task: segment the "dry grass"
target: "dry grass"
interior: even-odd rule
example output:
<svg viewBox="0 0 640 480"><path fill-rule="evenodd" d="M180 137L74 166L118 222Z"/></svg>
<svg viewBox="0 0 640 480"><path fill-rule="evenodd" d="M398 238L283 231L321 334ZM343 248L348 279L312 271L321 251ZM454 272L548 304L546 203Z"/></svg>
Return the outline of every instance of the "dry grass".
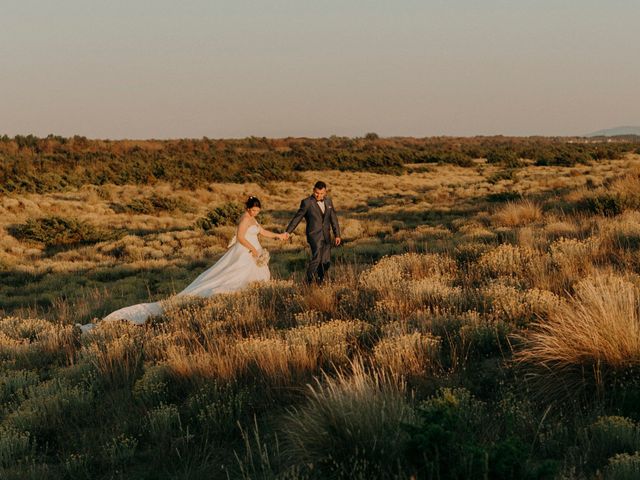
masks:
<svg viewBox="0 0 640 480"><path fill-rule="evenodd" d="M414 333L383 338L374 348L374 359L378 366L395 374L401 374L411 376L416 376L435 373L438 369L438 352L440 345L440 339L431 335L426 335L418 332Z"/></svg>
<svg viewBox="0 0 640 480"><path fill-rule="evenodd" d="M598 381L606 369L622 369L640 363L640 318L638 288L622 277L610 275L596 275L579 282L575 287L575 293L566 304L560 304L547 320L538 322L527 337L526 347L518 353L517 358L522 362L538 366L555 372L568 371L586 366L594 369Z"/></svg>
<svg viewBox="0 0 640 480"><path fill-rule="evenodd" d="M495 224L499 226L510 227L517 227L530 225L541 221L543 214L541 207L537 204L528 200L524 200L517 202L509 202L503 207L495 213L493 219Z"/></svg>
<svg viewBox="0 0 640 480"><path fill-rule="evenodd" d="M90 363L94 366L105 384L110 388L116 388L124 386L131 386L142 370L143 352L143 331L135 326L123 322L109 323L104 323L89 337L84 339L85 343L80 353L81 359Z"/></svg>
<svg viewBox="0 0 640 480"><path fill-rule="evenodd" d="M36 372L67 376L77 382L100 382L95 388L126 392L135 383L147 384L155 403L146 418L185 429L190 417L179 402L198 389L221 385L252 401L243 414L263 414L284 403L297 405L284 421L289 457L320 462L327 476L347 464L354 478L373 469L390 469L404 434L397 424L410 416L409 390L423 395L438 382L464 382L481 368L483 389L495 370L510 368L509 334L524 338L516 358L543 381L560 377L570 388L593 372L598 383L609 370L622 370L639 362L640 214L631 208L613 218L561 209L583 197L586 178L562 167L522 168L515 179L492 184L486 181L497 169L489 165L477 170L435 166L426 172L400 176L345 172L304 173L302 182L277 182L267 185L214 185L188 194L194 211L133 215L110 207L160 194L182 199L187 194L164 187L108 186L52 195L29 195L0 198L0 230L36 217L65 213L101 227L127 228L124 238L56 250L3 235L0 239L1 297L5 310L0 321L0 373L22 371L26 374L5 375L11 385L25 383L27 387L7 387L6 411L18 407L25 391L41 381ZM264 242L272 253L274 280L232 294L203 299L170 298L223 252L234 227L222 227L208 235L190 227L210 207L253 193L266 205L262 223L280 230L318 175L329 183L341 217L346 245L336 251L329 281L319 289L300 285L306 256L304 235L299 234L289 243ZM102 324L89 336L81 338L72 323L103 315L107 309L150 299L167 298L165 315L142 328L125 324ZM612 185L620 192L635 181L626 162L605 162L588 167L589 179L599 185ZM217 392L208 404L214 412L241 411L240 406ZM21 436L16 436L18 450L7 453L8 463L22 455ZM496 205L496 198L514 198L514 194L531 199ZM310 383L307 401L301 403L301 390ZM158 383L152 383L154 368L163 372ZM228 431L234 431L238 417L233 413ZM574 190L566 194L553 191L560 187ZM180 445L167 445L172 452Z"/></svg>

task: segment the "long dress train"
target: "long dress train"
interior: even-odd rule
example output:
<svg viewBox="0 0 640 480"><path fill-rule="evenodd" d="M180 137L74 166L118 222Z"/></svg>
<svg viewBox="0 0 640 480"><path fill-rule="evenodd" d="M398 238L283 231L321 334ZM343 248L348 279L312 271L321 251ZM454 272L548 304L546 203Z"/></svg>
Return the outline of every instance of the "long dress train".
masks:
<svg viewBox="0 0 640 480"><path fill-rule="evenodd" d="M208 297L220 293L226 293L240 290L252 282L270 280L270 273L268 265L259 266L249 250L233 238L228 251L212 266L201 274L183 290L176 294L174 298L187 296ZM111 313L102 319L102 321L125 320L135 324L144 324L149 317L162 315L164 311L163 301L143 303L125 307ZM257 224L248 227L245 237L261 254L262 250L258 237L261 227ZM92 329L96 324L91 323L79 326L84 332Z"/></svg>

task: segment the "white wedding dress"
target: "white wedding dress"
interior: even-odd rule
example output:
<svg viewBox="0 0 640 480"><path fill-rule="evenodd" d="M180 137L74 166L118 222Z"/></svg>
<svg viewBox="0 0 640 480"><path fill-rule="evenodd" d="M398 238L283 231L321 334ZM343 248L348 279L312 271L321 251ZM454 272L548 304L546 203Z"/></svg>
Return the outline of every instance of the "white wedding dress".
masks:
<svg viewBox="0 0 640 480"><path fill-rule="evenodd" d="M183 290L175 295L171 300L178 300L174 297L209 297L216 294L238 291L252 282L270 280L270 271L268 265L259 266L249 250L237 241L235 235L226 253L212 266L201 274L189 285ZM125 320L135 324L144 324L149 317L162 315L164 311L163 301L148 303L143 303L122 308L107 315L101 321ZM260 227L257 223L247 228L245 237L261 254L263 249L258 239ZM90 330L97 325L90 323L80 326L83 332Z"/></svg>

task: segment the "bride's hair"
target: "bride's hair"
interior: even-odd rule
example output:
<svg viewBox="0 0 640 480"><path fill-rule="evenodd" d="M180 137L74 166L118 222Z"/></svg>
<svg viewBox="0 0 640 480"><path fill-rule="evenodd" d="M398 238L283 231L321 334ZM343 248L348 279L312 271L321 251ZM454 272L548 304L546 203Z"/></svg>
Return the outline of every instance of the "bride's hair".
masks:
<svg viewBox="0 0 640 480"><path fill-rule="evenodd" d="M256 197L254 196L250 196L245 203L246 209L250 209L254 207L256 207L261 208L261 204L260 200Z"/></svg>

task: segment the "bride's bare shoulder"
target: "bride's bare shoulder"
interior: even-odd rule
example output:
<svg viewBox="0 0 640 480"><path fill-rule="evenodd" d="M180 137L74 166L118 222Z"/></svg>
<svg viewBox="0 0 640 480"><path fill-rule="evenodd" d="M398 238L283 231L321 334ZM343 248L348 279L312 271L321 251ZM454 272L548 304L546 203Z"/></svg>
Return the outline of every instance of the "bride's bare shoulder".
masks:
<svg viewBox="0 0 640 480"><path fill-rule="evenodd" d="M243 230L253 225L255 225L258 223L251 216L246 213L245 213L243 214L242 214L238 221L238 228L242 229Z"/></svg>

